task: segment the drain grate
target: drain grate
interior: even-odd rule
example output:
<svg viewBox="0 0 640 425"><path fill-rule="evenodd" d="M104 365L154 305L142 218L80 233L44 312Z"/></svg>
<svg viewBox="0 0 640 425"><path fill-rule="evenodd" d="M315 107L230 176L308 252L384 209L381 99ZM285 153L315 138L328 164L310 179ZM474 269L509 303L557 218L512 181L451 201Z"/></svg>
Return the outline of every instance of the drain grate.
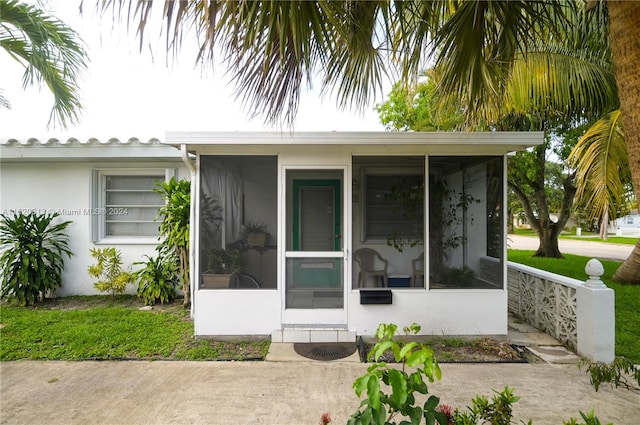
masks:
<svg viewBox="0 0 640 425"><path fill-rule="evenodd" d="M294 351L298 354L302 356L313 360L326 361L336 360L348 357L356 352L356 343L294 343Z"/></svg>

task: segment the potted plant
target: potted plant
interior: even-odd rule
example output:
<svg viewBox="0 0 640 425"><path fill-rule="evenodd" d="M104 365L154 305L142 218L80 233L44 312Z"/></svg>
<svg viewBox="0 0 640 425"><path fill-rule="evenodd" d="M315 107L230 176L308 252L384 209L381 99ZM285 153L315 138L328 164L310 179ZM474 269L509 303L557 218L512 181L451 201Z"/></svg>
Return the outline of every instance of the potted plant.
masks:
<svg viewBox="0 0 640 425"><path fill-rule="evenodd" d="M208 269L202 274L202 288L212 289L221 288L230 288L231 276L242 271L243 265L243 257L241 252L235 249L213 248L209 253Z"/></svg>
<svg viewBox="0 0 640 425"><path fill-rule="evenodd" d="M244 228L242 234L243 239L245 239L250 247L265 247L269 235L266 224L258 221L253 221L249 220L244 224Z"/></svg>

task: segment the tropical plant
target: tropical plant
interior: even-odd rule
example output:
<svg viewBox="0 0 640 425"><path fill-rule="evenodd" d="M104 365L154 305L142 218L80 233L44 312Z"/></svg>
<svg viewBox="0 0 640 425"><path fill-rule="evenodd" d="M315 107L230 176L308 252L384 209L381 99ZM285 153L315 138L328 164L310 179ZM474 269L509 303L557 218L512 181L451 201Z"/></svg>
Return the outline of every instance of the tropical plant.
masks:
<svg viewBox="0 0 640 425"><path fill-rule="evenodd" d="M167 182L157 182L157 187L153 190L160 194L162 198L167 204L159 209L159 214L162 218L162 222L160 226L160 232L163 239L162 244L175 251L178 259L178 279L181 284L184 297L183 305L187 308L190 304L189 249L190 221L190 193L191 183L186 180L178 180L172 178Z"/></svg>
<svg viewBox="0 0 640 425"><path fill-rule="evenodd" d="M64 254L69 258L73 255L69 247L69 238L65 231L72 222L68 221L53 224L59 214L42 214L33 211L26 213L0 214L0 298L14 298L24 305L33 304L55 290L62 285L62 273L64 269Z"/></svg>
<svg viewBox="0 0 640 425"><path fill-rule="evenodd" d="M209 252L207 273L218 274L230 274L239 272L243 269L244 263L242 252L236 249L212 248Z"/></svg>
<svg viewBox="0 0 640 425"><path fill-rule="evenodd" d="M79 35L63 22L47 14L40 6L14 0L0 0L0 46L13 58L25 68L23 79L23 88L35 83L46 85L54 96L54 104L48 123L59 123L64 127L77 121L82 108L79 96L78 80L88 61L88 57Z"/></svg>
<svg viewBox="0 0 640 425"><path fill-rule="evenodd" d="M630 209L630 204L628 196L631 177L624 135L620 120L620 109L607 114L590 127L573 149L568 159L570 163L576 170L576 202L580 205L589 206L587 213L587 219L597 219L601 224L601 236L606 240L608 222L626 214Z"/></svg>
<svg viewBox="0 0 640 425"><path fill-rule="evenodd" d="M248 220L243 226L242 235L245 239L249 234L263 233L267 233L267 225L260 221L256 221Z"/></svg>
<svg viewBox="0 0 640 425"><path fill-rule="evenodd" d="M586 413L582 412L579 412L584 422L578 422L578 419L572 418L568 421L563 421L563 425L602 425L599 419L595 414L593 409ZM608 425L614 425L609 423Z"/></svg>
<svg viewBox="0 0 640 425"><path fill-rule="evenodd" d="M351 425L362 424L396 424L396 416L410 419L410 423L403 419L400 423L420 424L424 416L427 424L434 424L436 420L442 425L448 425L448 417L438 409L439 397L431 395L422 407L416 405L416 393L428 395L428 388L425 379L432 383L436 379L441 379L441 372L432 349L426 345L415 341L408 342L406 337L411 334L416 335L420 332L420 326L416 323L404 328L405 339L401 341L396 340L397 325L391 324L380 324L376 332L377 342L369 355L376 362L367 368L367 373L355 380L353 387L358 397L366 393L366 397L362 402L359 410L352 415L347 424ZM381 356L390 349L396 362L402 365L400 370L389 366L384 362L378 362ZM391 393L385 393L386 385L390 389ZM410 374L406 368L412 368Z"/></svg>
<svg viewBox="0 0 640 425"><path fill-rule="evenodd" d="M147 261L133 263L143 265L143 267L132 274L138 285L137 295L144 300L145 305L153 305L159 302L163 304L169 302L177 296L176 287L180 286L178 259L174 251L160 248L156 258L145 255Z"/></svg>
<svg viewBox="0 0 640 425"><path fill-rule="evenodd" d="M133 283L133 274L122 270L122 256L120 251L113 247L106 247L104 248L94 248L90 249L91 256L96 260L96 264L92 265L88 267L88 272L90 276L100 280L93 285L99 292L109 292L114 300L117 294L121 294L125 292L127 285Z"/></svg>
<svg viewBox="0 0 640 425"><path fill-rule="evenodd" d="M499 392L494 390L494 395L490 401L484 396L477 396L472 399L472 406L467 406L467 409L463 411L456 409L449 417L451 423L458 425L494 424L497 425L508 425L512 423L512 405L518 401L520 397L514 395L512 388L506 387L503 391ZM528 423L530 425L533 423L530 419Z"/></svg>
<svg viewBox="0 0 640 425"><path fill-rule="evenodd" d="M630 390L640 391L640 367L624 357L616 357L613 362L609 363L597 362L588 362L586 368L586 372L590 377L590 383L593 385L596 392L603 383L607 383L616 388L621 387ZM629 383L628 378L630 378L636 383ZM582 367L583 363L578 366Z"/></svg>

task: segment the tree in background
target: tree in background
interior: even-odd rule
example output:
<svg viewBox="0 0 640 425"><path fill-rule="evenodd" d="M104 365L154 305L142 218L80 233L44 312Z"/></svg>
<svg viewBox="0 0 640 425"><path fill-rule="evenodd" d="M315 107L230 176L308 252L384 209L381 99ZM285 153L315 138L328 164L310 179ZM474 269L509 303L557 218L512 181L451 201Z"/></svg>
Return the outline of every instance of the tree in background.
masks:
<svg viewBox="0 0 640 425"><path fill-rule="evenodd" d="M442 101L437 94L437 76L434 69L427 69L415 85L408 85L398 82L393 86L391 91L387 96L387 100L375 106L381 122L388 131L449 131L463 128L465 116L461 105L454 96L449 96Z"/></svg>
<svg viewBox="0 0 640 425"><path fill-rule="evenodd" d="M49 15L39 7L14 0L0 0L0 46L14 59L24 67L23 88L35 84L45 84L54 95L54 103L49 120L49 124L59 124L65 127L76 122L82 109L79 94L78 80L89 59L78 34L61 21ZM8 100L0 95L0 105L9 106Z"/></svg>

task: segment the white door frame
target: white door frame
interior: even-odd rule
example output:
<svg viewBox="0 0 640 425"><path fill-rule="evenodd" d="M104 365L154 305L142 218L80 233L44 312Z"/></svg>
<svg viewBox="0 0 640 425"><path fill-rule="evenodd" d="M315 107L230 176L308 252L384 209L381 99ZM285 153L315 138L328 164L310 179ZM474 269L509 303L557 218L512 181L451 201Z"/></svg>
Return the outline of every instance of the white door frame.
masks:
<svg viewBox="0 0 640 425"><path fill-rule="evenodd" d="M348 328L348 296L350 292L352 270L350 253L352 240L352 225L351 218L352 210L351 199L352 195L351 184L351 165L337 165L333 164L321 165L317 164L309 165L281 165L280 170L279 198L278 207L280 236L278 263L279 288L281 299L281 314L283 327L317 328ZM341 251L325 252L299 251L287 251L288 229L287 203L291 201L287 198L287 172L296 171L335 171L342 172L341 212L342 216L342 247ZM286 309L286 262L288 258L341 258L343 262L343 308Z"/></svg>

